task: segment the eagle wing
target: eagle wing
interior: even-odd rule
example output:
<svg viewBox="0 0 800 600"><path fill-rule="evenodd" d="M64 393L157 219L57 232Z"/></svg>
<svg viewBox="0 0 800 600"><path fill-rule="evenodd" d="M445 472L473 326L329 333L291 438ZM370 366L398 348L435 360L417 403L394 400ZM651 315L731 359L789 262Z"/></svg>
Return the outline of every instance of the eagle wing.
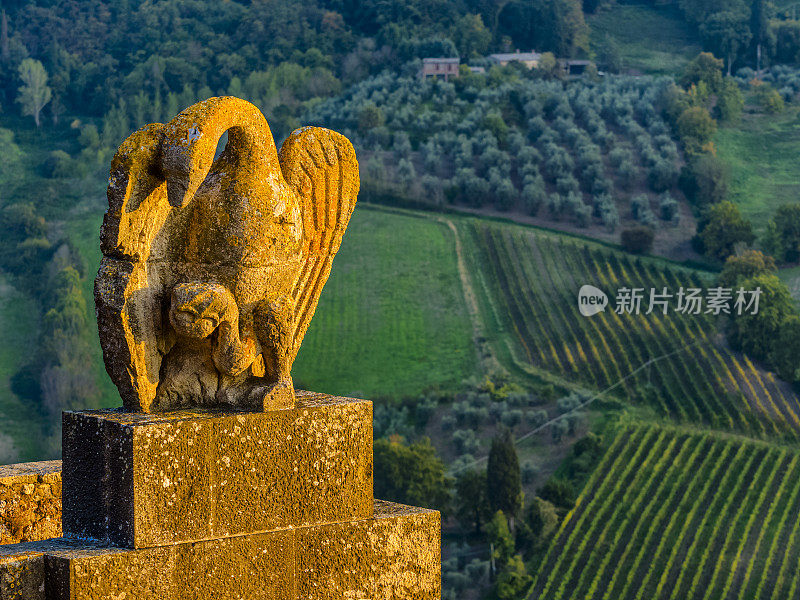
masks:
<svg viewBox="0 0 800 600"><path fill-rule="evenodd" d="M94 292L100 339L107 371L119 390L126 409L148 411L155 395L159 378L161 325L161 314L157 294L148 278L146 262L150 254L153 240L163 225L169 211L164 181L153 170L161 141L163 125L151 123L129 136L118 150L112 162L107 195L109 203L101 231L101 247L104 254L96 280Z"/></svg>
<svg viewBox="0 0 800 600"><path fill-rule="evenodd" d="M303 229L303 260L302 267L291 291L291 317L290 322L292 346L289 353L291 363L296 356L315 310L321 293L330 273L332 261L337 252L355 205L360 185L358 165L352 144L342 135L324 128L306 127L294 131L282 146L279 155L283 177L298 197Z"/></svg>

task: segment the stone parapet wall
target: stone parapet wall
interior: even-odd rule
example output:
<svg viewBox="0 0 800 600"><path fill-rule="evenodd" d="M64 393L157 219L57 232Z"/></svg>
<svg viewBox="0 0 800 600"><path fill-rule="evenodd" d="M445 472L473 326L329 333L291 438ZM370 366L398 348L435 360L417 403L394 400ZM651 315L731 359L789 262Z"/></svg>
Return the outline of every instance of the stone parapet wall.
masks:
<svg viewBox="0 0 800 600"><path fill-rule="evenodd" d="M0 600L104 600L109 599L166 600L170 599L267 600L441 600L441 525L439 512L373 499L372 406L371 402L298 391L296 407L278 411L230 411L196 407L161 414L129 413L121 409L64 413L62 462L14 465L0 469L0 488L8 498L0 511L9 535L0 549Z"/></svg>
<svg viewBox="0 0 800 600"><path fill-rule="evenodd" d="M349 598L363 600L440 600L440 521L438 512L379 501L375 501L373 517L354 521L275 530L269 532L140 549L110 547L96 541L65 538L37 542L0 546L0 600L106 600L115 598L150 600L191 599L248 600L340 600Z"/></svg>
<svg viewBox="0 0 800 600"><path fill-rule="evenodd" d="M0 466L0 545L43 540L60 537L62 533L62 494L61 461L44 461Z"/></svg>

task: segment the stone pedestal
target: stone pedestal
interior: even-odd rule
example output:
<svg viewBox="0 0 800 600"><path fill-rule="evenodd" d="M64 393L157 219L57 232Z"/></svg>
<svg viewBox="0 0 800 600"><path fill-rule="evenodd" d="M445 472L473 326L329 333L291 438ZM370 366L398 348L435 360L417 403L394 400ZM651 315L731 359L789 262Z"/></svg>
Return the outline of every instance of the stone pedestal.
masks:
<svg viewBox="0 0 800 600"><path fill-rule="evenodd" d="M440 599L440 520L437 512L372 500L372 408L369 402L300 392L296 409L262 413L196 409L162 414L126 413L114 410L65 413L63 455L63 538L0 547L0 599L207 599L337 600L342 599Z"/></svg>

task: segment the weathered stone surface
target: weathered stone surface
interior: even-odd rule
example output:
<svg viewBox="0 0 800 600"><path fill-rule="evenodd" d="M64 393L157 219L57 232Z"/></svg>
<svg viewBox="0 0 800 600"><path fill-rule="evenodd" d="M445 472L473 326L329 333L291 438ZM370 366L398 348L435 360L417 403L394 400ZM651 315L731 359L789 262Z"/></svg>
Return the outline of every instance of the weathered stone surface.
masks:
<svg viewBox="0 0 800 600"><path fill-rule="evenodd" d="M0 599L29 600L107 600L115 598L129 600L208 599L242 600L259 599L280 600L296 598L296 565L294 533L291 529L267 533L136 550L105 547L96 542L60 538L32 544L20 544L0 547Z"/></svg>
<svg viewBox="0 0 800 600"><path fill-rule="evenodd" d="M62 539L0 547L0 578L9 573L9 585L0 587L0 599L95 600L117 598L128 600L208 599L232 599L308 600L352 598L362 600L438 600L441 596L439 517L437 512L377 501L373 518L346 523L328 524L213 540L134 550L105 547L96 542ZM29 590L31 595L18 595L22 589Z"/></svg>
<svg viewBox="0 0 800 600"><path fill-rule="evenodd" d="M271 530L276 528L364 518L372 516L372 403L365 401L298 392L298 404L294 409L266 412L234 412L200 408L161 414L128 413L111 410L65 413L63 429L64 534L107 539L120 546L138 548Z"/></svg>
<svg viewBox="0 0 800 600"><path fill-rule="evenodd" d="M4 545L0 545L0 600L45 600L47 572L46 565L46 552L68 551L85 546L85 542L75 540L54 539L50 540Z"/></svg>
<svg viewBox="0 0 800 600"><path fill-rule="evenodd" d="M421 600L439 600L441 596L441 556L440 517L438 512L375 500L375 519L324 525L298 530L299 565L298 598L305 600L339 600L345 598Z"/></svg>
<svg viewBox="0 0 800 600"><path fill-rule="evenodd" d="M31 552L26 554L7 558L0 556L0 600L44 600L45 580L44 555L40 553Z"/></svg>
<svg viewBox="0 0 800 600"><path fill-rule="evenodd" d="M31 541L59 537L61 532L61 461L46 461L35 463L20 463L12 465L0 466L0 544L11 544L23 541Z"/></svg>
<svg viewBox="0 0 800 600"><path fill-rule="evenodd" d="M279 155L266 120L255 106L236 97L211 98L187 108L166 125L151 123L125 139L112 161L108 190L109 207L101 230L102 263L94 286L98 325L107 370L118 388L126 410L150 412L189 406L231 405L261 410L291 407L295 402L290 372L357 199L359 184L358 166L351 142L333 131L312 127L298 129L284 142ZM219 138L228 132L228 143L221 156L214 158Z"/></svg>

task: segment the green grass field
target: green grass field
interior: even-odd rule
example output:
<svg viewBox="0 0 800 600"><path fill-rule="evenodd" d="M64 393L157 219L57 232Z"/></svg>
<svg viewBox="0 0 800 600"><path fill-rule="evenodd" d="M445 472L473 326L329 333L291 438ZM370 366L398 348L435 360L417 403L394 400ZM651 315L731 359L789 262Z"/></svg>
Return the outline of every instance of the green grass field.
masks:
<svg viewBox="0 0 800 600"><path fill-rule="evenodd" d="M307 388L331 393L370 396L408 396L418 394L429 387L452 388L471 375L477 365L471 327L457 270L453 236L447 226L423 217L407 216L359 206L354 214L293 371L296 380Z"/></svg>
<svg viewBox="0 0 800 600"><path fill-rule="evenodd" d="M696 35L674 9L643 4L641 5L616 5L587 18L591 31L590 37L593 48L598 49L607 35L618 43L625 67L655 74L672 74L680 70L682 66L702 50Z"/></svg>
<svg viewBox="0 0 800 600"><path fill-rule="evenodd" d="M762 232L777 207L784 203L797 202L800 197L800 162L796 159L800 153L800 109L790 106L784 113L776 116L761 114L744 115L741 123L735 126L720 128L715 139L719 157L729 165L731 177L731 197L739 206L744 216L750 220L758 232Z"/></svg>
<svg viewBox="0 0 800 600"><path fill-rule="evenodd" d="M800 524L795 516L800 508L800 455L796 450L716 434L635 424L622 427L570 512L563 521L545 559L541 562L530 598L540 600L594 599L601 600L745 598L749 599L796 598L800 576L796 567L800 554Z"/></svg>

